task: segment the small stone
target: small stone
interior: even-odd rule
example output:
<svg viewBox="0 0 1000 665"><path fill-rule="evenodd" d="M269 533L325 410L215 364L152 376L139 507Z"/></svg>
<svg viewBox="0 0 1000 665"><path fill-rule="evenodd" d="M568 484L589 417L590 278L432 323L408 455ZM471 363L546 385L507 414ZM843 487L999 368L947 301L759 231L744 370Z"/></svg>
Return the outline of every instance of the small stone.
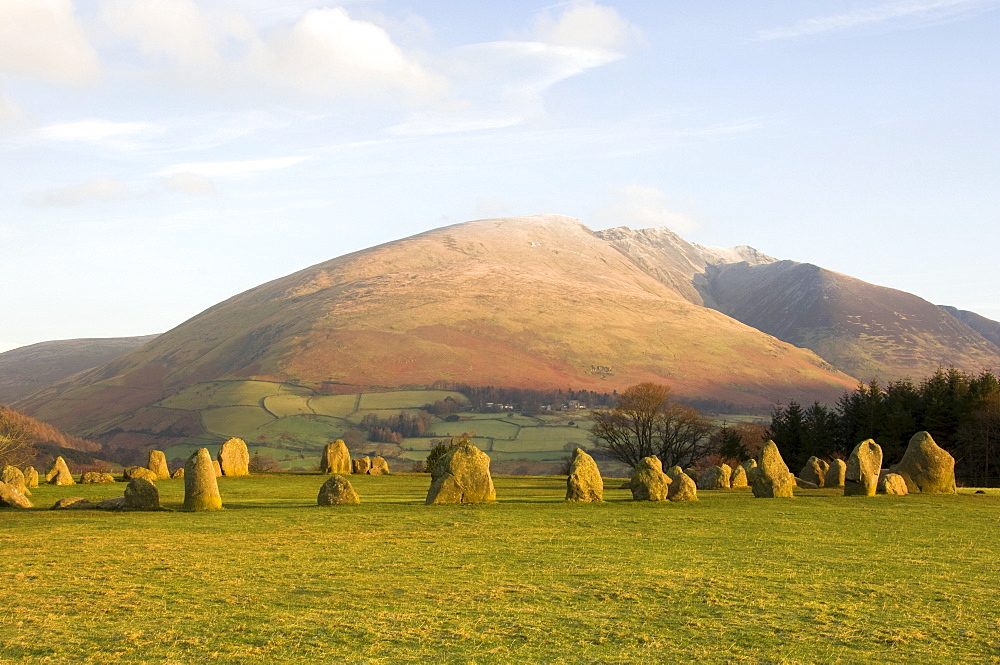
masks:
<svg viewBox="0 0 1000 665"><path fill-rule="evenodd" d="M573 454L567 479L567 487L566 500L576 502L599 502L603 500L603 481L598 467L593 457L578 447Z"/></svg>
<svg viewBox="0 0 1000 665"><path fill-rule="evenodd" d="M148 511L153 510L161 510L158 491L154 483L142 477L133 477L129 482L124 491L124 502L123 506L124 510Z"/></svg>
<svg viewBox="0 0 1000 665"><path fill-rule="evenodd" d="M11 465L6 465L0 473L0 482L4 482L26 496L32 495L26 484L23 472L18 468Z"/></svg>
<svg viewBox="0 0 1000 665"><path fill-rule="evenodd" d="M185 494L183 510L188 511L202 511L221 510L223 506L216 479L215 466L207 449L201 448L193 453L186 462L184 468Z"/></svg>
<svg viewBox="0 0 1000 665"><path fill-rule="evenodd" d="M794 480L795 484L798 488L805 489L819 489L820 486L816 484L801 478L795 476Z"/></svg>
<svg viewBox="0 0 1000 665"><path fill-rule="evenodd" d="M156 475L154 480L166 479L171 478L164 451L156 450L151 450L148 454L148 459L147 468Z"/></svg>
<svg viewBox="0 0 1000 665"><path fill-rule="evenodd" d="M232 476L237 477L250 475L249 470L250 455L246 444L241 438L231 438L222 444L218 456L218 460L221 474L228 477Z"/></svg>
<svg viewBox="0 0 1000 665"><path fill-rule="evenodd" d="M757 465L751 479L751 485L755 497L762 498L788 498L793 497L793 489L795 485L795 479L785 463L776 444L772 441L768 441L762 448L757 458Z"/></svg>
<svg viewBox="0 0 1000 665"><path fill-rule="evenodd" d="M749 483L747 476L746 470L743 465L738 465L733 468L730 479L730 489L736 489L748 487Z"/></svg>
<svg viewBox="0 0 1000 665"><path fill-rule="evenodd" d="M135 478L141 478L154 483L158 479L155 473L146 467L136 466L125 467L123 471L123 481L129 481Z"/></svg>
<svg viewBox="0 0 1000 665"><path fill-rule="evenodd" d="M732 474L732 469L726 464L716 465L706 469L699 478L697 482L697 490L715 490L730 489L730 478Z"/></svg>
<svg viewBox="0 0 1000 665"><path fill-rule="evenodd" d="M32 502L21 492L10 484L0 482L0 507L7 507L24 509L33 507Z"/></svg>
<svg viewBox="0 0 1000 665"><path fill-rule="evenodd" d="M746 473L747 479L748 484L752 484L753 478L753 474L756 473L757 467L757 460L752 458L747 460L741 465L744 469Z"/></svg>
<svg viewBox="0 0 1000 665"><path fill-rule="evenodd" d="M639 461L634 470L630 486L634 501L666 501L671 480L662 470L662 462L657 456L648 456Z"/></svg>
<svg viewBox="0 0 1000 665"><path fill-rule="evenodd" d="M667 499L671 501L676 502L697 501L697 483L682 471L672 476L668 471L668 476L671 480L668 489Z"/></svg>
<svg viewBox="0 0 1000 665"><path fill-rule="evenodd" d="M122 496L107 499L99 502L95 507L102 510L123 510L126 497Z"/></svg>
<svg viewBox="0 0 1000 665"><path fill-rule="evenodd" d="M63 457L59 456L53 462L45 477L47 483L59 486L74 485L75 481Z"/></svg>
<svg viewBox="0 0 1000 665"><path fill-rule="evenodd" d="M431 472L432 483L425 501L426 505L449 503L484 503L496 501L495 489L489 469L490 458L471 443L464 441L451 449L441 457Z"/></svg>
<svg viewBox="0 0 1000 665"><path fill-rule="evenodd" d="M317 499L318 505L325 506L351 504L360 504L360 499L356 492L347 478L339 475L332 475L321 487Z"/></svg>
<svg viewBox="0 0 1000 665"><path fill-rule="evenodd" d="M352 472L350 453L342 438L329 443L325 446L320 459L320 472L326 474L337 474L348 475Z"/></svg>
<svg viewBox="0 0 1000 665"><path fill-rule="evenodd" d="M218 478L223 476L223 474L220 462L217 460L212 460L212 467L215 477Z"/></svg>
<svg viewBox="0 0 1000 665"><path fill-rule="evenodd" d="M389 467L387 462L382 456L376 456L372 458L371 467L368 471L368 475L389 475Z"/></svg>
<svg viewBox="0 0 1000 665"><path fill-rule="evenodd" d="M889 495L908 495L908 490L904 477L896 473L889 472L881 476L878 482L877 493Z"/></svg>
<svg viewBox="0 0 1000 665"><path fill-rule="evenodd" d="M183 479L185 472L184 467L178 467L171 475L171 479Z"/></svg>
<svg viewBox="0 0 1000 665"><path fill-rule="evenodd" d="M371 468L371 459L366 456L352 460L352 473L358 475L367 474Z"/></svg>
<svg viewBox="0 0 1000 665"><path fill-rule="evenodd" d="M694 466L690 466L684 469L683 468L684 473L697 482L699 478L700 474L697 468L693 467Z"/></svg>
<svg viewBox="0 0 1000 665"><path fill-rule="evenodd" d="M829 468L824 482L824 486L829 487L840 487L844 486L846 471L846 463L841 459L834 459L829 464Z"/></svg>
<svg viewBox="0 0 1000 665"><path fill-rule="evenodd" d="M28 466L23 469L23 473L25 480L25 484L28 489L39 487L39 475L36 469L32 466Z"/></svg>
<svg viewBox="0 0 1000 665"><path fill-rule="evenodd" d="M81 477L81 484L95 484L112 483L116 482L114 476L109 473L94 471L90 471L84 473Z"/></svg>
<svg viewBox="0 0 1000 665"><path fill-rule="evenodd" d="M955 464L954 457L937 445L929 433L924 430L914 435L911 439L901 461L895 466L894 471L903 478L909 491L934 494L956 494L956 483L954 470Z"/></svg>
<svg viewBox="0 0 1000 665"><path fill-rule="evenodd" d="M873 440L869 439L858 444L852 451L846 466L844 486L844 496L875 496L883 457L881 448Z"/></svg>
<svg viewBox="0 0 1000 665"><path fill-rule="evenodd" d="M97 505L93 504L90 500L82 497L69 497L60 499L52 506L51 510L60 510L71 509L75 510L86 509L96 509Z"/></svg>
<svg viewBox="0 0 1000 665"><path fill-rule="evenodd" d="M823 460L813 456L808 459L800 472L798 478L817 487L823 487L825 484L826 476L829 469L829 464Z"/></svg>

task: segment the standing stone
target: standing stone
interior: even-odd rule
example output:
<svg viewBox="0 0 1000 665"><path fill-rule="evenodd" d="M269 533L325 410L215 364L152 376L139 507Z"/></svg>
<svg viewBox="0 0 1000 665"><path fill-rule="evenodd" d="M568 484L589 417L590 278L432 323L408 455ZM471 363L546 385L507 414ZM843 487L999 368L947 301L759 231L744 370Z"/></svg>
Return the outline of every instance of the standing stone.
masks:
<svg viewBox="0 0 1000 665"><path fill-rule="evenodd" d="M32 508L33 504L21 491L6 483L0 481L0 507L23 508Z"/></svg>
<svg viewBox="0 0 1000 665"><path fill-rule="evenodd" d="M576 502L599 502L603 500L603 481L597 465L593 458L587 453L578 447L573 454L567 479L567 487L566 500Z"/></svg>
<svg viewBox="0 0 1000 665"><path fill-rule="evenodd" d="M730 489L736 489L748 487L748 480L746 471L744 465L738 465L733 468L730 478Z"/></svg>
<svg viewBox="0 0 1000 665"><path fill-rule="evenodd" d="M774 441L768 441L763 447L758 455L756 468L750 481L755 498L786 498L793 497L793 489L795 485L794 475L790 473Z"/></svg>
<svg viewBox="0 0 1000 665"><path fill-rule="evenodd" d="M46 482L60 486L71 485L76 484L63 457L59 456L54 461L45 476Z"/></svg>
<svg viewBox="0 0 1000 665"><path fill-rule="evenodd" d="M171 479L184 479L184 467L178 467L171 475Z"/></svg>
<svg viewBox="0 0 1000 665"><path fill-rule="evenodd" d="M352 473L358 475L367 474L371 468L371 459L367 456L352 460Z"/></svg>
<svg viewBox="0 0 1000 665"><path fill-rule="evenodd" d="M367 471L368 475L389 475L389 467L387 462L382 456L376 456L372 459L371 468Z"/></svg>
<svg viewBox="0 0 1000 665"><path fill-rule="evenodd" d="M218 455L221 473L226 476L250 476L249 469L250 456L245 442L239 438L232 438L223 443Z"/></svg>
<svg viewBox="0 0 1000 665"><path fill-rule="evenodd" d="M684 472L683 468L678 465L674 465L665 472L668 477L672 480L676 477Z"/></svg>
<svg viewBox="0 0 1000 665"><path fill-rule="evenodd" d="M642 459L636 466L631 480L630 487L635 501L666 501L671 480L662 470L662 462L657 456L650 456Z"/></svg>
<svg viewBox="0 0 1000 665"><path fill-rule="evenodd" d="M671 481L668 487L668 491L667 498L671 501L678 502L693 501L697 501L697 486L694 480L689 477L682 471L676 474L672 474L668 471L668 476ZM675 468L679 469L679 467L672 467L671 471Z"/></svg>
<svg viewBox="0 0 1000 665"><path fill-rule="evenodd" d="M217 483L213 462L207 448L201 448L190 456L186 462L184 468L185 494L183 510L188 511L201 511L220 510L223 506Z"/></svg>
<svg viewBox="0 0 1000 665"><path fill-rule="evenodd" d="M825 484L826 476L829 469L829 464L824 460L820 459L815 456L811 456L807 461L797 477L818 487L823 487Z"/></svg>
<svg viewBox="0 0 1000 665"><path fill-rule="evenodd" d="M147 468L155 474L157 480L170 478L170 474L164 452L157 450L150 450L148 456Z"/></svg>
<svg viewBox="0 0 1000 665"><path fill-rule="evenodd" d="M840 487L844 486L846 470L846 463L840 459L833 459L830 463L825 479L824 486L829 487Z"/></svg>
<svg viewBox="0 0 1000 665"><path fill-rule="evenodd" d="M154 483L158 478L155 473L146 467L136 466L125 467L123 471L123 481L129 481L135 478L141 478Z"/></svg>
<svg viewBox="0 0 1000 665"><path fill-rule="evenodd" d="M877 484L882 462L882 450L873 440L869 439L860 443L853 449L847 462L845 474L844 491L844 496L874 496L877 489Z"/></svg>
<svg viewBox="0 0 1000 665"><path fill-rule="evenodd" d="M732 473L732 469L726 464L719 465L710 467L704 471L697 481L697 490L713 490L730 489L730 477Z"/></svg>
<svg viewBox="0 0 1000 665"><path fill-rule="evenodd" d="M32 466L28 466L22 471L25 479L25 486L30 489L39 487L39 475L36 469Z"/></svg>
<svg viewBox="0 0 1000 665"><path fill-rule="evenodd" d="M112 483L116 482L114 476L109 473L94 471L90 471L83 474L82 475L80 480L81 484L97 484Z"/></svg>
<svg viewBox="0 0 1000 665"><path fill-rule="evenodd" d="M896 495L908 495L908 489L904 478L900 474L889 472L882 475L879 479L877 489L877 494Z"/></svg>
<svg viewBox="0 0 1000 665"><path fill-rule="evenodd" d="M912 437L902 459L893 470L903 478L909 491L936 494L956 494L956 483L954 470L955 460L948 452L939 447L928 432L922 430Z"/></svg>
<svg viewBox="0 0 1000 665"><path fill-rule="evenodd" d="M321 487L317 499L318 505L325 506L351 504L360 504L360 499L356 492L347 478L339 475L332 475Z"/></svg>
<svg viewBox="0 0 1000 665"><path fill-rule="evenodd" d="M123 510L161 510L158 491L153 482L141 477L133 477L125 488Z"/></svg>
<svg viewBox="0 0 1000 665"><path fill-rule="evenodd" d="M692 479L696 481L698 480L700 475L698 471L695 467L691 466L684 469L682 471Z"/></svg>
<svg viewBox="0 0 1000 665"><path fill-rule="evenodd" d="M23 472L19 469L11 465L6 465L0 473L0 482L5 483L25 496L30 496L31 494L27 487Z"/></svg>
<svg viewBox="0 0 1000 665"><path fill-rule="evenodd" d="M494 485L489 470L490 458L471 443L464 441L451 449L441 457L431 472L432 483L425 501L426 505L449 503L483 503L496 501Z"/></svg>
<svg viewBox="0 0 1000 665"><path fill-rule="evenodd" d="M744 469L746 473L747 479L748 484L752 484L753 478L753 474L756 473L757 465L756 459L752 458L747 460L741 465Z"/></svg>
<svg viewBox="0 0 1000 665"><path fill-rule="evenodd" d="M324 449L320 459L320 472L326 474L338 474L349 475L352 470L350 453L342 438L327 444Z"/></svg>
<svg viewBox="0 0 1000 665"><path fill-rule="evenodd" d="M220 462L216 459L217 460L212 460L213 471L216 478L222 477L223 474Z"/></svg>

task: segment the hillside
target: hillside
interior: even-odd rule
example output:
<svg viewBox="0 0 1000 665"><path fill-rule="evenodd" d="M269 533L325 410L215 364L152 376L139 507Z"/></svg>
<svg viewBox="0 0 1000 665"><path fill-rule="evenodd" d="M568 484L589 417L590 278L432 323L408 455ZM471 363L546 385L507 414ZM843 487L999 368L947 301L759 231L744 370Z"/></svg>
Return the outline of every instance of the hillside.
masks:
<svg viewBox="0 0 1000 665"><path fill-rule="evenodd" d="M0 403L9 402L78 372L101 365L154 339L156 335L110 338L90 338L48 341L14 349L0 354Z"/></svg>
<svg viewBox="0 0 1000 665"><path fill-rule="evenodd" d="M994 344L1000 346L1000 322L989 319L974 312L959 309L949 306L941 306L942 309L952 316L964 323Z"/></svg>
<svg viewBox="0 0 1000 665"><path fill-rule="evenodd" d="M345 393L428 386L440 381L543 389L570 388L609 392L646 380L668 382L679 395L761 405L788 399L834 399L855 382L808 351L798 349L713 310L692 303L687 295L652 277L620 251L574 219L552 215L470 222L439 229L337 258L249 290L211 308L147 344L103 366L73 376L18 402L30 412L81 434L120 445L165 445L204 432L203 424L191 411L147 408L188 387L222 379L254 379Z"/></svg>

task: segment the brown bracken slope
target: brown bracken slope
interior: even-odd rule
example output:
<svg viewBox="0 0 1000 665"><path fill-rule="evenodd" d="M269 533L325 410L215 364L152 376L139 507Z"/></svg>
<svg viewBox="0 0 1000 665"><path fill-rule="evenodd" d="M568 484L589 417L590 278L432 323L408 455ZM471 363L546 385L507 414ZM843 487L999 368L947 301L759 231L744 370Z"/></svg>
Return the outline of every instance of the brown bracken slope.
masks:
<svg viewBox="0 0 1000 665"><path fill-rule="evenodd" d="M89 436L105 435L136 410L191 384L223 378L258 378L310 385L341 383L344 390L426 386L438 381L515 387L620 390L641 381L664 381L682 396L719 398L743 404L762 405L785 399L834 399L856 382L817 357L690 300L690 295L649 275L628 256L577 221L553 215L475 221L447 227L333 259L242 293L209 309L136 350L105 365L67 379L22 400L19 405L39 417Z"/></svg>

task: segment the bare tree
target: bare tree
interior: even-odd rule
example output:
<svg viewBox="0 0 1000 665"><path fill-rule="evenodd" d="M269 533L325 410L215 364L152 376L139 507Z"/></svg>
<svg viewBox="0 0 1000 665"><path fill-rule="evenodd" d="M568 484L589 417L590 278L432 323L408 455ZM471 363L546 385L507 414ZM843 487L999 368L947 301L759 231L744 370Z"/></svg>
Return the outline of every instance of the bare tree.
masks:
<svg viewBox="0 0 1000 665"><path fill-rule="evenodd" d="M713 430L711 423L694 409L675 402L668 387L660 384L642 383L626 389L613 409L593 412L594 425L590 431L599 439L598 448L614 459L634 467L642 458L654 455L660 458L665 467L689 464L708 453L708 438Z"/></svg>
<svg viewBox="0 0 1000 665"><path fill-rule="evenodd" d="M35 439L26 428L12 416L13 412L4 407L0 407L0 467L11 465L19 466L28 463L34 456L33 444Z"/></svg>

